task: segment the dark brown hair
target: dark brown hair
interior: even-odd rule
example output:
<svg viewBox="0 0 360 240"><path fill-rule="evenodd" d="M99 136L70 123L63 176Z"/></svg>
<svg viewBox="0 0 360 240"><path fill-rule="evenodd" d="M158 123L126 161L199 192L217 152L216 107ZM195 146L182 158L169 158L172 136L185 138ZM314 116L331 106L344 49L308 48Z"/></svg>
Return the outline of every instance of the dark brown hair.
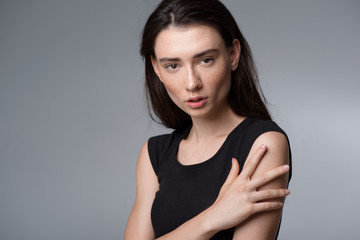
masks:
<svg viewBox="0 0 360 240"><path fill-rule="evenodd" d="M153 12L146 23L143 32L140 52L145 62L145 86L150 116L156 121L153 115L154 114L158 117L163 125L170 128L177 129L191 125L191 120L190 116L181 110L170 98L163 84L158 78L153 68L151 61L151 57L156 58L154 50L155 41L158 34L171 25L184 27L194 25L206 25L214 28L220 33L227 47L232 46L233 40L238 38L241 48L241 52L239 64L236 70L231 72L231 87L228 96L228 102L234 112L241 116L263 119L272 119L265 105L265 100L258 82L257 73L250 48L233 17L226 7L219 0L163 0Z"/></svg>

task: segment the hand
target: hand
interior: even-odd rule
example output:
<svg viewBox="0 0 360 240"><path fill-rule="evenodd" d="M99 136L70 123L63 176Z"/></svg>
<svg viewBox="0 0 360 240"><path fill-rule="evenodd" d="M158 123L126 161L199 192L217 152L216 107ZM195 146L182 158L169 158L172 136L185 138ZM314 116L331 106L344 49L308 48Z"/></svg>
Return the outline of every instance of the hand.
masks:
<svg viewBox="0 0 360 240"><path fill-rule="evenodd" d="M214 229L218 231L236 226L252 215L258 212L274 210L282 207L283 203L279 201L268 201L287 196L290 192L286 189L278 189L257 191L257 188L286 173L289 169L289 165L284 165L266 172L259 178L251 179L251 178L259 163L266 151L266 146L262 145L257 151L251 159L247 160L240 175L239 174L239 170L240 168L237 160L233 158L232 161L232 167L228 176L219 193L218 197L214 203L209 209L214 215L212 222Z"/></svg>

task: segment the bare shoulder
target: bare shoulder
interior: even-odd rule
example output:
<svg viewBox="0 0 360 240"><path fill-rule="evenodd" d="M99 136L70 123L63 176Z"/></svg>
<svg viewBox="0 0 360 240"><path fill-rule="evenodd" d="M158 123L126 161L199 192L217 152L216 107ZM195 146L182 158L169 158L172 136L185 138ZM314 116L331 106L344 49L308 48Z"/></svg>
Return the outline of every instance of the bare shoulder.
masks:
<svg viewBox="0 0 360 240"><path fill-rule="evenodd" d="M148 141L146 141L143 145L140 151L139 155L136 169L137 189L137 194L140 194L146 192L150 190L152 192L156 191L158 188L158 184L157 177L152 166L148 151Z"/></svg>
<svg viewBox="0 0 360 240"><path fill-rule="evenodd" d="M262 134L256 139L250 151L250 157L262 144L266 145L267 149L264 159L265 161L260 161L263 166L265 164L274 167L289 163L289 146L287 138L283 133L273 131L269 131ZM272 161L267 161L268 157Z"/></svg>
<svg viewBox="0 0 360 240"><path fill-rule="evenodd" d="M138 157L137 166L137 170L139 166L142 167L142 165L146 164L148 161L150 164L150 159L148 151L148 141L146 141L142 146Z"/></svg>
<svg viewBox="0 0 360 240"><path fill-rule="evenodd" d="M252 156L256 151L262 144L266 145L267 150L259 165L254 173L253 177L260 176L267 171L274 168L282 165L289 164L290 159L289 146L288 139L283 133L274 131L270 131L262 134L256 139L250 151L249 156ZM281 178L277 179L271 183L268 184L268 187L284 187L287 185L289 176L288 177L288 173Z"/></svg>

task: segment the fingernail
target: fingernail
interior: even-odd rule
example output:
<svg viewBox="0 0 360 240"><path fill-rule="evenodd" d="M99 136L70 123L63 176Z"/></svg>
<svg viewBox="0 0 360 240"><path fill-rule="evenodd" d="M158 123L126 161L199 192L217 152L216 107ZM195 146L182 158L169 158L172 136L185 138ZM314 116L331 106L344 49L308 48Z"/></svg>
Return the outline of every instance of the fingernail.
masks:
<svg viewBox="0 0 360 240"><path fill-rule="evenodd" d="M265 143L264 145L263 143L260 147L261 150L265 149L266 147Z"/></svg>
<svg viewBox="0 0 360 240"><path fill-rule="evenodd" d="M286 189L285 192L286 195L290 194L290 190Z"/></svg>
<svg viewBox="0 0 360 240"><path fill-rule="evenodd" d="M283 170L289 170L289 165L285 165L281 168L283 168Z"/></svg>

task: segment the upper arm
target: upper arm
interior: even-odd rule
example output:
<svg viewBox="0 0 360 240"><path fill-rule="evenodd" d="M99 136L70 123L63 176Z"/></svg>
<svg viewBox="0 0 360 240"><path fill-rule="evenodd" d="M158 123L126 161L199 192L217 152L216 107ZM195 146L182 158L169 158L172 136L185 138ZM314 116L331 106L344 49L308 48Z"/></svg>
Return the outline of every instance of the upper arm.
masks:
<svg viewBox="0 0 360 240"><path fill-rule="evenodd" d="M287 139L284 134L277 132L266 132L257 138L250 151L249 156L253 155L260 145L265 144L268 150L260 162L252 177L255 178L261 175L267 171L274 168L285 164L289 164L289 148ZM244 222L236 227L236 228L233 240L240 239L274 239L281 219L282 209L274 210L255 214L250 217ZM285 174L264 185L257 190L268 189L282 189L287 188L289 175ZM283 201L286 199L277 199L277 201Z"/></svg>
<svg viewBox="0 0 360 240"><path fill-rule="evenodd" d="M134 204L128 220L127 227L126 227L124 239L128 240L135 239L154 239L154 232L152 227L150 214L151 212L151 208L155 195L159 188L157 177L155 173L151 164L148 152L147 141L143 146L140 152L136 168L136 196Z"/></svg>

